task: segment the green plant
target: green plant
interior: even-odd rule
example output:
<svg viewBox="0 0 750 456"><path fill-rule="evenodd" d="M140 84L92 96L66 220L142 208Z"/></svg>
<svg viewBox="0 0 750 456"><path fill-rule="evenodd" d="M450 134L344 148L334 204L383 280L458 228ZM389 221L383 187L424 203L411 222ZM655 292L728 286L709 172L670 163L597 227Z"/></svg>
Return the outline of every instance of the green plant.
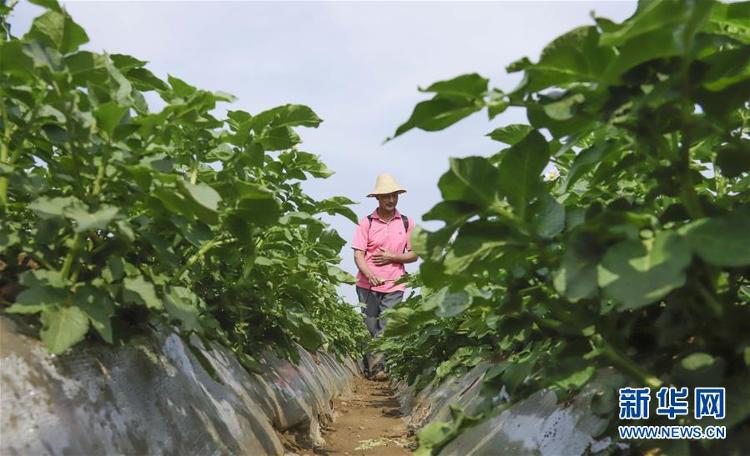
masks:
<svg viewBox="0 0 750 456"><path fill-rule="evenodd" d="M182 330L213 338L234 349L246 366L253 367L252 356L268 345L288 357L297 357L295 342L312 351L324 346L339 353L355 353L364 343L366 331L355 312L336 295L336 284L353 282L353 278L336 266L345 241L318 218L319 213L340 214L356 222L349 200L339 196L317 202L303 192L299 182L309 177L324 178L333 174L315 155L301 150L296 127L317 127L322 121L305 105L284 105L253 115L241 110L229 110L224 118L217 117L217 103L233 101L233 96L200 90L175 77L160 80L133 56L100 54L79 49L89 37L54 0L34 1L46 9L23 37L5 36L0 48L0 134L0 272L4 313L40 315L41 337L53 353L61 353L93 332L107 342L126 339L130 330L150 321L176 322ZM144 94L158 96L165 105L158 113L150 110ZM332 321L344 322L343 329L332 331Z"/></svg>
<svg viewBox="0 0 750 456"><path fill-rule="evenodd" d="M409 301L393 311L380 346L388 351L393 370L411 380L427 381L441 371L477 363L473 353L494 364L485 377L485 388L494 392L503 384L515 401L542 387L554 388L564 398L578 391L601 367L614 366L634 385L727 386L727 439L723 441L637 442L639 449L657 447L668 453L690 451L696 454L744 454L749 450L750 340L745 324L750 320L750 125L750 3L666 1L640 2L635 15L620 24L596 16L594 25L577 28L549 43L536 64L525 58L509 65L508 72L524 72L523 82L511 92L488 88L488 80L474 73L435 83L423 90L434 97L419 103L395 136L414 128L435 132L485 108L491 120L510 106L525 108L529 123L509 125L492 130L487 136L508 146L492 156L453 159L438 184L444 198L423 217L446 223L437 232L415 231L413 246L423 259L419 275L426 288L424 298ZM594 411L611 419L615 411L614 384ZM670 424L693 424L691 416ZM447 439L431 446L437 452Z"/></svg>

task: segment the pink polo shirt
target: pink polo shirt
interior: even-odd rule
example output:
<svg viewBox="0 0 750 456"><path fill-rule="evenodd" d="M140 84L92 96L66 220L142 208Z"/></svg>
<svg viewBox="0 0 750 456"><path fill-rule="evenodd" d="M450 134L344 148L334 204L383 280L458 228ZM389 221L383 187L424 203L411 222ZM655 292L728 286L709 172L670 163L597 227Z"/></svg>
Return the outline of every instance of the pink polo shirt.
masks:
<svg viewBox="0 0 750 456"><path fill-rule="evenodd" d="M405 274L405 268L403 263L392 263L380 266L374 264L372 258L381 248L388 251L398 254L411 250L410 237L413 227L412 219L409 220L408 232L405 232L402 218L397 209L393 218L387 223L383 221L375 210L371 215L372 221L371 226L367 216L360 219L352 244L352 249L364 251L366 263L372 272L381 279L390 281L376 287L371 287L366 277L360 271L357 276L358 280L357 286L380 292L405 291L405 284L394 285L393 282Z"/></svg>

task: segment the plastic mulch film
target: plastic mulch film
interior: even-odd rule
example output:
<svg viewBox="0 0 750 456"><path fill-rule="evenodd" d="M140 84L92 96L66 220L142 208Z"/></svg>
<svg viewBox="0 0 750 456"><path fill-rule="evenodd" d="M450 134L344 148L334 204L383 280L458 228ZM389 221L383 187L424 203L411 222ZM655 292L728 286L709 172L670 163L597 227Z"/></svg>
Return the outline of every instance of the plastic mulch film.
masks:
<svg viewBox="0 0 750 456"><path fill-rule="evenodd" d="M562 455L576 456L595 453L613 446L611 438L598 438L608 426L608 420L592 412L591 401L595 394L603 390L603 385L614 381L617 374L610 370L598 371L596 378L571 400L560 402L555 393L549 390L538 391L527 398L512 405L507 405L507 395L501 389L492 400L498 410L476 426L466 429L439 451L441 456L470 456L505 454L555 456ZM463 375L446 379L438 385L430 384L415 397L409 424L416 430L430 423L450 420L450 405L458 406L468 415L477 414L485 398L481 394L481 378L488 366L480 365Z"/></svg>
<svg viewBox="0 0 750 456"><path fill-rule="evenodd" d="M248 374L230 351L216 344L206 348L196 336L188 342L167 328L140 337L125 347L85 342L62 356L52 356L36 338L26 336L12 320L0 316L0 427L3 431L0 454L174 454L215 455L224 454L281 455L285 450L277 432L291 428L315 436L320 414L330 413L330 400L353 379L352 360L341 366L326 354L318 354L325 361L317 364L311 355L301 350L302 361L298 367L270 356L260 360L269 369L262 375Z"/></svg>

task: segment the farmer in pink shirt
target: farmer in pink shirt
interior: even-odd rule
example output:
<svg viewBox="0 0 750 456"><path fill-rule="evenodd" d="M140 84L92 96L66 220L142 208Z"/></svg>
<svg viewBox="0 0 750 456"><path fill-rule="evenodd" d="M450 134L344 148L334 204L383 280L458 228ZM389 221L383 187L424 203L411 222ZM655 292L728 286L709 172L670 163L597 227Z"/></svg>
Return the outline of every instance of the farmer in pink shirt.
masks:
<svg viewBox="0 0 750 456"><path fill-rule="evenodd" d="M375 188L368 196L377 198L378 208L369 215L360 219L352 244L355 262L359 270L356 287L359 301L365 304L365 322L372 336L376 338L386 325L380 316L385 309L391 308L403 299L405 284L394 285L395 281L405 274L404 264L416 261L417 257L411 250L410 240L413 224L396 209L400 193L406 193L405 189L396 182L392 175L386 173L377 177ZM382 366L365 366L373 375L374 369Z"/></svg>

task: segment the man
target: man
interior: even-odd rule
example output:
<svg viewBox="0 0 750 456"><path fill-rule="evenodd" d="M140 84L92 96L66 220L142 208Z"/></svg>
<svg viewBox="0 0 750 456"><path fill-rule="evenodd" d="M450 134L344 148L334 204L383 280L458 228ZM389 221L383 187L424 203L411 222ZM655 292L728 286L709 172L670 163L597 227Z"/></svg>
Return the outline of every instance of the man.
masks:
<svg viewBox="0 0 750 456"><path fill-rule="evenodd" d="M374 190L366 196L377 198L378 208L368 216L360 219L352 244L355 262L359 270L356 287L359 301L365 304L365 322L372 336L376 337L384 330L385 323L380 316L385 309L391 308L403 299L405 284L394 284L405 272L404 264L416 261L417 257L411 250L410 237L414 225L411 220L400 214L396 208L400 194L407 191L395 181L392 175L385 173L377 177ZM370 377L384 377L382 363L369 354L365 358L365 369Z"/></svg>

